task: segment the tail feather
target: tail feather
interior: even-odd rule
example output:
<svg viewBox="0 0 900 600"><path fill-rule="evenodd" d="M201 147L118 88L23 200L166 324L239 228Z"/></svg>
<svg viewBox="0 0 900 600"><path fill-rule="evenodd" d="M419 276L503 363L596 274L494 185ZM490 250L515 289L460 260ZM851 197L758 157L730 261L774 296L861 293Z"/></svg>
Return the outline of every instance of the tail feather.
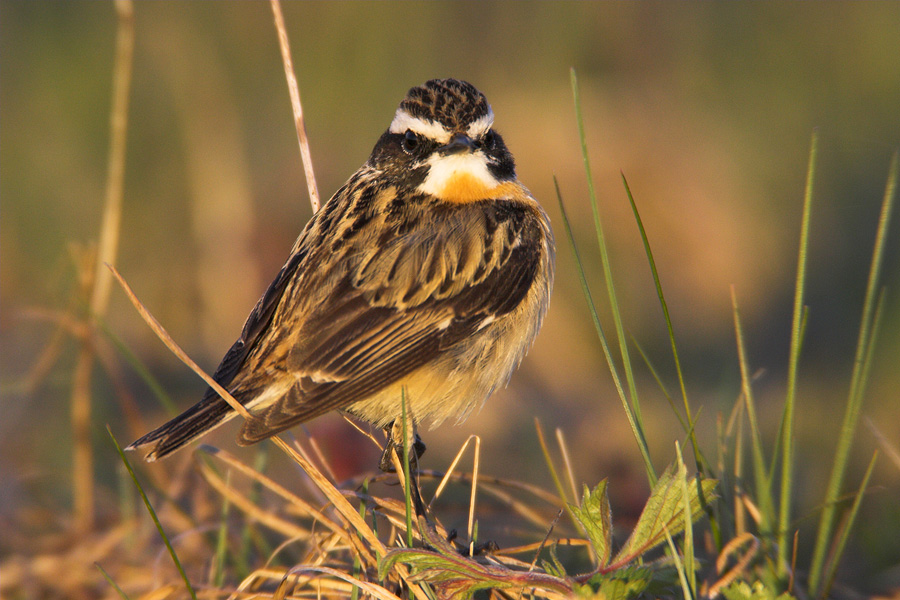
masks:
<svg viewBox="0 0 900 600"><path fill-rule="evenodd" d="M126 450L133 450L153 444L152 448L145 458L149 462L165 457L198 437L207 433L231 418L236 414L230 406L215 393L212 389L208 389L202 400L178 416L140 438L127 447Z"/></svg>

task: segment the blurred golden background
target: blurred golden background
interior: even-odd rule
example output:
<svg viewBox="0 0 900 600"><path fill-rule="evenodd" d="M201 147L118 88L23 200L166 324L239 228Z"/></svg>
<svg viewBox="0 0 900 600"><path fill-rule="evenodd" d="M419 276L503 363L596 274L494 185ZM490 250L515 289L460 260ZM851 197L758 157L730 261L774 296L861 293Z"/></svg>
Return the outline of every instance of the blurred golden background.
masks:
<svg viewBox="0 0 900 600"><path fill-rule="evenodd" d="M712 456L718 415L728 412L741 390L728 286L737 290L767 438L773 441L783 405L800 216L811 132L818 127L820 146L811 229L808 324L801 363L797 424L797 502L811 518L822 496L849 382L870 255L890 158L900 139L900 3L561 3L492 1L447 3L289 3L284 5L320 193L326 199L364 161L408 88L438 76L467 79L486 94L496 113L496 124L517 160L519 177L543 203L555 225L558 247L556 288L543 332L512 383L462 426L423 432L429 448L425 466L441 469L471 432L484 438L482 470L546 485L549 479L536 443L533 419L566 432L577 476L590 485L608 475L619 516L640 505L646 490L639 455L603 359L565 237L551 177L557 176L604 323L611 333L569 84L569 67L578 71L593 169L626 325L674 394L677 384L664 322L619 172L626 174L641 212L668 300L693 406L702 408L698 430ZM129 115L123 216L118 267L149 309L197 362L212 371L311 215L269 3L154 2L135 6L136 45ZM0 362L0 518L7 522L31 505L64 512L70 501L69 397L76 344L69 342L51 372L30 390L28 377L55 330L51 313L68 308L77 283L70 249L97 239L103 206L116 20L111 3L1 1L0 6ZM887 304L864 411L895 446L900 444L900 232L895 214L885 265ZM851 563L863 580L881 581L900 565L900 478L897 465L882 458L854 542ZM197 401L205 386L166 351L116 288L106 324L145 364L182 409ZM123 444L139 433L125 425L119 392L97 367L92 403L98 474L109 486L98 505L109 504L116 458L104 430L107 422ZM683 432L647 367L638 372L650 447L658 470L670 462ZM378 451L336 416L309 423L345 477L375 466ZM152 427L166 414L125 360L116 358L123 383ZM856 442L851 487L878 444L864 426ZM225 427L207 440L233 450L233 427Z"/></svg>

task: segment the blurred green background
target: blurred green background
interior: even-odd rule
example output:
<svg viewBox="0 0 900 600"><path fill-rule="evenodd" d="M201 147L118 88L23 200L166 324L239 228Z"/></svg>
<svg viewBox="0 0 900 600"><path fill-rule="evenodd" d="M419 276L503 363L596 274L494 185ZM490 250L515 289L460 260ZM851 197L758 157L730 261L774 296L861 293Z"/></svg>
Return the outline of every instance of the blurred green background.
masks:
<svg viewBox="0 0 900 600"><path fill-rule="evenodd" d="M442 468L470 432L484 437L483 470L546 485L549 480L536 447L533 419L566 432L577 477L591 484L608 475L619 517L640 506L646 490L639 457L606 367L578 283L551 181L557 175L603 316L607 313L574 115L568 68L579 73L590 151L626 324L674 393L677 387L664 323L619 173L628 176L654 250L680 347L692 404L702 408L698 429L712 456L717 418L731 409L740 389L728 286L736 287L767 434L773 440L783 402L801 205L811 132L820 134L808 284L809 321L801 366L797 424L797 500L808 552L817 501L821 499L847 391L871 247L891 154L900 142L900 3L565 3L561 2L337 3L284 4L320 193L327 198L366 158L408 88L435 76L465 78L488 95L497 124L517 160L519 177L544 204L555 226L559 248L556 290L543 331L519 373L464 425L425 433L428 467ZM310 215L283 70L268 3L138 3L119 268L149 309L200 364L212 371ZM1 1L0 6L0 375L0 516L7 522L27 506L67 507L71 448L68 405L75 344L70 342L47 378L26 394L27 376L54 332L53 312L67 309L77 284L71 250L98 237L104 193L116 18L111 3ZM900 566L900 479L897 465L881 459L847 569L866 585L883 585ZM899 219L895 216L885 263L886 311L864 411L895 446L900 443L900 268ZM165 350L116 288L106 323L148 366L182 408L198 399L205 386ZM643 407L656 467L669 463L683 434L647 368L639 369ZM373 467L378 452L338 418L327 417L310 424L345 477ZM99 475L110 481L115 458L103 429L107 422L124 443L140 432L125 427L119 395L101 374L95 378L94 419ZM151 427L166 416L128 364L116 359L125 384ZM877 443L864 427L857 439L849 485L855 486ZM225 427L209 440L231 449L234 428Z"/></svg>

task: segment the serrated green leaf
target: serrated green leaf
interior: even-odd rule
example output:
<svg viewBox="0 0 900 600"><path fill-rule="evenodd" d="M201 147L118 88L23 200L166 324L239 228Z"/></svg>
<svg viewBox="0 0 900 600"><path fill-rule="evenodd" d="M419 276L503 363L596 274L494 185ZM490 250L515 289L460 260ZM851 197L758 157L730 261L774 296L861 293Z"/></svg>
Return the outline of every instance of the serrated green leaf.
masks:
<svg viewBox="0 0 900 600"><path fill-rule="evenodd" d="M602 582L598 591L602 594L609 600L629 600L638 596L644 592L649 585L649 579L639 579L626 580L622 579L616 579Z"/></svg>
<svg viewBox="0 0 900 600"><path fill-rule="evenodd" d="M395 564L401 563L410 567L412 574L411 580L427 582L441 589L441 593L448 597L467 599L472 597L478 590L532 588L538 590L548 590L562 594L571 594L572 588L571 583L562 578L538 572L519 571L492 564L487 564L460 554L428 524L420 518L419 524L424 536L424 541L432 549L396 549L388 552L379 564L379 578L384 579Z"/></svg>
<svg viewBox="0 0 900 600"><path fill-rule="evenodd" d="M655 570L645 566L630 566L605 574L598 574L591 578L584 587L575 589L580 596L591 598L603 598L607 600L628 600L639 596L647 591L656 576Z"/></svg>
<svg viewBox="0 0 900 600"><path fill-rule="evenodd" d="M612 541L612 520L607 485L607 479L602 479L592 491L584 486L582 503L580 507L570 504L570 509L587 534L596 555L599 567L606 566L611 555Z"/></svg>
<svg viewBox="0 0 900 600"><path fill-rule="evenodd" d="M786 592L776 596L774 591L766 588L762 582L756 581L752 585L744 581L737 581L722 589L721 593L726 600L794 600L794 596Z"/></svg>
<svg viewBox="0 0 900 600"><path fill-rule="evenodd" d="M691 513L691 522L696 521L703 509L715 496L716 480L691 478L680 482L675 467L671 465L659 478L633 532L614 560L615 564L626 564L664 541L667 529L669 535L674 536L683 531L685 526L684 511L684 488L688 490L689 496L688 500Z"/></svg>

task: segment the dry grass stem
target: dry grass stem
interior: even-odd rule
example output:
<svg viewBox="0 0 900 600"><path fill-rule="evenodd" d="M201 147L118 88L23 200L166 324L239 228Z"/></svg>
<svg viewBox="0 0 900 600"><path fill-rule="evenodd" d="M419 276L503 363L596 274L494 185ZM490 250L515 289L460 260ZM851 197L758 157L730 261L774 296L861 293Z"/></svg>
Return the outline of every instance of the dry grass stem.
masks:
<svg viewBox="0 0 900 600"><path fill-rule="evenodd" d="M245 496L239 493L233 488L216 473L206 465L200 464L200 471L207 483L229 502L248 516L251 522L256 521L288 537L305 539L309 537L311 531L296 525L291 521L279 518L271 512L265 510Z"/></svg>
<svg viewBox="0 0 900 600"><path fill-rule="evenodd" d="M532 553L539 551L546 545L547 537L541 541L507 548L502 548L492 554L505 559L511 559L513 555ZM590 542L583 538L577 538L568 537L564 538L558 538L554 540L554 544L558 546L583 547L589 546ZM532 563L519 562L524 567L529 567Z"/></svg>
<svg viewBox="0 0 900 600"><path fill-rule="evenodd" d="M568 482L569 482L574 501L577 505L581 504L575 482L574 473L563 431L561 428L556 428L555 432L558 444L560 448L566 471Z"/></svg>
<svg viewBox="0 0 900 600"><path fill-rule="evenodd" d="M561 506L562 502L558 497L538 487L523 482L503 479L495 476L488 476L481 474L479 478L479 487L486 493L506 504L514 511L528 520L534 525L542 529L546 526L547 518L540 515L526 504L503 489L509 489L518 492L525 492L555 508ZM473 476L468 473L454 473L449 471L445 473L431 470L420 470L420 476L462 483L470 482Z"/></svg>
<svg viewBox="0 0 900 600"><path fill-rule="evenodd" d="M92 315L105 315L112 287L112 275L101 266L105 263L115 264L119 242L125 167L128 109L134 50L134 9L131 0L115 0L115 7L118 20L114 71L112 107L110 115L110 142L105 203L96 263L96 279L92 292L90 304Z"/></svg>
<svg viewBox="0 0 900 600"><path fill-rule="evenodd" d="M448 482L454 474L455 469L466 449L474 436L470 436L459 449L451 463L441 479L428 506L429 510L433 502L437 500L442 493Z"/></svg>
<svg viewBox="0 0 900 600"><path fill-rule="evenodd" d="M300 98L299 87L292 63L290 47L283 16L279 0L270 0L273 13L291 101L298 137L303 165L313 213L319 212L320 201L312 163L311 154L307 137Z"/></svg>
<svg viewBox="0 0 900 600"><path fill-rule="evenodd" d="M107 264L107 266L121 286L132 304L157 336L173 354L206 382L211 387L237 412L243 417L248 420L253 418L247 409L233 398L227 391L188 356L140 301L132 289L114 266Z"/></svg>
<svg viewBox="0 0 900 600"><path fill-rule="evenodd" d="M114 263L117 252L121 217L125 157L128 101L130 86L134 40L133 9L130 0L118 0L115 4L118 20L115 61L114 65L110 139L106 194L96 266L103 262ZM82 338L74 372L71 400L71 421L73 437L73 477L74 523L76 531L83 532L91 530L94 525L94 472L91 439L91 383L95 352L93 334L88 334ZM90 313L85 317L88 321L105 313L111 289L111 278L93 265L81 274L90 284L88 293Z"/></svg>
<svg viewBox="0 0 900 600"><path fill-rule="evenodd" d="M480 438L476 435L471 435L463 444L455 456L448 469L442 478L431 500L428 505L429 510L433 503L441 494L446 485L453 475L456 467L465 451L474 439L475 445L475 452L473 460L472 489L470 497L469 516L467 524L467 532L470 543L470 554L473 547L472 538L474 523L474 508L478 477L478 470L480 459Z"/></svg>
<svg viewBox="0 0 900 600"><path fill-rule="evenodd" d="M758 539L749 533L745 533L734 538L724 546L716 561L716 570L721 576L703 595L711 599L717 597L721 589L729 585L743 574L757 555L760 548L760 543ZM725 573L728 563L733 557L737 557L736 564Z"/></svg>
<svg viewBox="0 0 900 600"><path fill-rule="evenodd" d="M216 458L224 462L231 468L251 479L287 502L289 507L298 515L309 518L338 534L342 533L343 529L334 521L305 501L268 477L249 466L237 460L227 452L219 450L214 450L205 445L204 449ZM221 478L210 470L208 474L204 471L204 475L211 475L221 480Z"/></svg>
<svg viewBox="0 0 900 600"><path fill-rule="evenodd" d="M335 474L325 457L316 439L308 434L308 432L304 427L304 432L309 443L317 459L318 463L321 468L332 482L336 482L337 479Z"/></svg>
<svg viewBox="0 0 900 600"><path fill-rule="evenodd" d="M564 510L560 509L548 528L547 529L546 533L541 541L534 550L534 555L532 561L528 567L528 571L531 572L535 569L538 560L552 532L559 520Z"/></svg>

